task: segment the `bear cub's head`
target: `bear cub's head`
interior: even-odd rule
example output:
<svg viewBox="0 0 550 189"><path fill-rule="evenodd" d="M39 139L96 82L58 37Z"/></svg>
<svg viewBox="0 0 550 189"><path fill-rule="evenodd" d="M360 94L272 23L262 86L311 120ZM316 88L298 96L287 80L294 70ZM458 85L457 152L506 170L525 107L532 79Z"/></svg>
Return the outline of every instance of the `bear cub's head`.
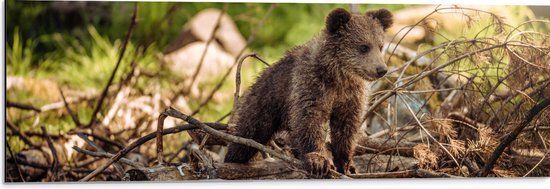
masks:
<svg viewBox="0 0 550 189"><path fill-rule="evenodd" d="M393 24L392 15L388 10L384 9L366 12L365 14L354 14L350 13L344 9L339 8L332 11L326 18L326 28L327 44L335 56L336 62L339 63L346 73L350 73L360 77L368 81L372 81L385 75L387 71L387 67L383 59L382 48L384 44L384 32Z"/></svg>

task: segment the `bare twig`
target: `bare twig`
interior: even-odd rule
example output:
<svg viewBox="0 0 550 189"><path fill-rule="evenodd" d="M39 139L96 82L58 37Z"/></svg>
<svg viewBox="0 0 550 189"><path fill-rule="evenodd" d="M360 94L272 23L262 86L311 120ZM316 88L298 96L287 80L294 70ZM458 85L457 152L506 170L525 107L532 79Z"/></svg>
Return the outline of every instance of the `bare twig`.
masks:
<svg viewBox="0 0 550 189"><path fill-rule="evenodd" d="M96 150L96 151L105 152L105 150L94 142L88 138L88 137L81 133L80 133L76 135L82 139Z"/></svg>
<svg viewBox="0 0 550 189"><path fill-rule="evenodd" d="M59 160L56 148L55 147L52 140L49 136L44 126L42 126L41 129L43 133L44 138L45 138L50 149L53 157L53 162L50 168L50 169L52 172L52 180L57 180L58 171L59 165Z"/></svg>
<svg viewBox="0 0 550 189"><path fill-rule="evenodd" d="M69 131L68 134L81 134L86 136L90 136L102 142L104 142L108 144L113 145L121 149L124 148L124 145L121 144L108 138L97 134L85 132L83 131Z"/></svg>
<svg viewBox="0 0 550 189"><path fill-rule="evenodd" d="M545 158L547 157L548 153L549 152L545 153L543 157L531 168L528 172L523 175L523 177L526 177L527 176L538 167L539 167Z"/></svg>
<svg viewBox="0 0 550 189"><path fill-rule="evenodd" d="M216 23L210 36L206 43L205 48L200 58L199 62L195 71L191 78L191 81L188 87L184 91L184 92L189 93L192 87L195 82L200 71L207 53L210 45L212 41L214 41L217 32L220 27L220 24L223 17L227 9L228 5L229 4L225 3L223 8L220 12L220 14L217 19Z"/></svg>
<svg viewBox="0 0 550 189"><path fill-rule="evenodd" d="M51 103L40 107L41 113L57 109L64 108L64 106L65 106L63 101L59 101L57 102ZM91 94L93 95L77 96L79 97L70 98L66 99L67 103L73 103L81 101L93 100L93 99L97 98L96 94Z"/></svg>
<svg viewBox="0 0 550 189"><path fill-rule="evenodd" d="M168 116L162 113L159 116L157 124L156 140L157 154L157 162L159 166L163 165L164 164L163 159L163 143L162 132L164 125L164 121Z"/></svg>
<svg viewBox="0 0 550 189"><path fill-rule="evenodd" d="M97 157L107 158L111 158L116 155L106 152L97 151L95 152L83 149L76 146L71 147L78 152L81 153L92 156ZM138 163L133 161L126 158L121 158L120 161L121 162L125 164L129 165L136 168L143 168L143 165L138 164Z"/></svg>
<svg viewBox="0 0 550 189"><path fill-rule="evenodd" d="M115 67L104 89L101 94L96 106L92 114L89 122L86 127L91 127L95 124L97 117L97 115L101 109L104 101L107 95L109 88L113 81L116 73L121 63L125 53L128 43L130 40L131 35L134 29L137 22L136 21L138 9L137 2L134 5L134 11L132 16L130 25L126 34L125 40L124 41Z"/></svg>
<svg viewBox="0 0 550 189"><path fill-rule="evenodd" d="M24 104L16 102L11 102L13 101L6 100L6 107L11 107L20 109L25 110L31 110L36 112L40 112L42 111L38 108L32 105L28 104Z"/></svg>
<svg viewBox="0 0 550 189"><path fill-rule="evenodd" d="M245 59L249 57L253 57L259 60L267 66L269 67L270 65L265 61L259 57L258 57L256 53L251 53L244 56L239 60L237 68L236 76L235 83L236 81L236 86L234 96L234 101L233 108L237 107L237 104L240 93L241 75L241 68L243 63Z"/></svg>
<svg viewBox="0 0 550 189"><path fill-rule="evenodd" d="M61 88L58 88L60 94L62 98L63 102L68 114L72 117L71 118L77 127L81 127L82 125L77 115L71 110L63 92Z"/></svg>

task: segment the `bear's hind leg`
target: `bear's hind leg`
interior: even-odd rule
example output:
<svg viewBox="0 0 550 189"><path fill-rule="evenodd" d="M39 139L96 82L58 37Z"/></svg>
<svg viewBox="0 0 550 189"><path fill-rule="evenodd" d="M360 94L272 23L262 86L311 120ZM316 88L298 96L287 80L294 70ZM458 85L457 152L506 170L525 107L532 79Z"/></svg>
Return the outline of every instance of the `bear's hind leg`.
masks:
<svg viewBox="0 0 550 189"><path fill-rule="evenodd" d="M237 136L250 139L262 144L267 144L273 135L276 130L276 127L272 121L269 116L265 115L258 117L250 116L243 116L237 124L237 128L234 134ZM257 149L247 146L235 143L231 143L228 147L228 151L223 162L242 163L247 163L258 151Z"/></svg>

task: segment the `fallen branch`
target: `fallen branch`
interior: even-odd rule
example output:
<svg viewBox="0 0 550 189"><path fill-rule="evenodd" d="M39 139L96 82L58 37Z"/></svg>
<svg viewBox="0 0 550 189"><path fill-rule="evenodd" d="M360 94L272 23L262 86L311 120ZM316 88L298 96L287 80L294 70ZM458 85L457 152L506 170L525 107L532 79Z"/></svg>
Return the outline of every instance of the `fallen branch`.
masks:
<svg viewBox="0 0 550 189"><path fill-rule="evenodd" d="M530 110L525 118L512 132L508 134L501 140L500 144L496 147L494 151L485 165L480 171L478 175L480 177L486 177L491 170L496 162L502 154L507 147L516 139L521 132L533 119L536 116L541 112L548 106L550 106L550 98L546 98L546 99L536 105Z"/></svg>

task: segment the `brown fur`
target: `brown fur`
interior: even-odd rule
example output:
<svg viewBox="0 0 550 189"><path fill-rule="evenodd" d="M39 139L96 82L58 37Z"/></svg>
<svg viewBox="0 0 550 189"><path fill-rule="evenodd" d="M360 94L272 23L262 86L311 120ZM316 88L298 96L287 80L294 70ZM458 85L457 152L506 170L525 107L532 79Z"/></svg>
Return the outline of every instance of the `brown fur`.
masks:
<svg viewBox="0 0 550 189"><path fill-rule="evenodd" d="M334 165L339 172L349 174L353 169L352 157L356 138L366 106L366 92L368 81L372 81L384 75L387 69L382 58L381 48L383 44L383 33L391 24L391 13L384 9L368 12L364 15L348 13L345 9L335 9L327 16L326 27L319 36L304 44L295 48L287 53L285 57L265 71L238 104L236 108L236 127L233 131L235 135L252 139L260 143L265 144L271 139L274 133L282 129L289 129L291 143L298 153L298 157L304 161L307 170L313 174L320 175L325 175L332 166L327 155L329 151L325 146L327 131L324 125L329 122L330 129L330 152L332 153ZM237 144L230 144L225 162L247 163L255 154L256 149Z"/></svg>

